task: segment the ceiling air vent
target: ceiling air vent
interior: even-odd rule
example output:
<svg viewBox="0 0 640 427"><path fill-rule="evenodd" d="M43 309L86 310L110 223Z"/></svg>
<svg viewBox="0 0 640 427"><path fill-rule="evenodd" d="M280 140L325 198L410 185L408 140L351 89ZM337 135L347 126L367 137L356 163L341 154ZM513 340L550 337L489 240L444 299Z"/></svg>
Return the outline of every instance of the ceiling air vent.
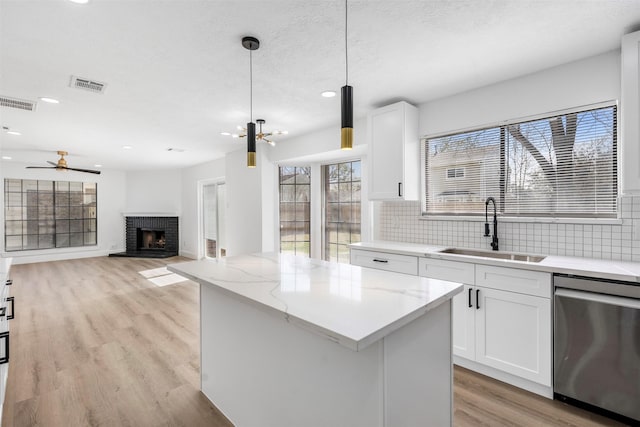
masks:
<svg viewBox="0 0 640 427"><path fill-rule="evenodd" d="M36 107L36 103L32 101L12 98L3 96L0 96L0 106L3 107L14 108L29 111L34 111Z"/></svg>
<svg viewBox="0 0 640 427"><path fill-rule="evenodd" d="M93 80L75 76L71 76L70 87L75 88L82 89L90 92L97 93L103 93L107 84Z"/></svg>

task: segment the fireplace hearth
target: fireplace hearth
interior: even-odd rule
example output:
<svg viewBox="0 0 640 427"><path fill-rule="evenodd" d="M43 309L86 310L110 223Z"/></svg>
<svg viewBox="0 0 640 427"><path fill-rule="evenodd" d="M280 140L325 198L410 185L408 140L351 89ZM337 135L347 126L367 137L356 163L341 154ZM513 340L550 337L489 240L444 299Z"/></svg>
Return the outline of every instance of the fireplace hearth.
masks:
<svg viewBox="0 0 640 427"><path fill-rule="evenodd" d="M179 240L178 231L178 217L133 216L125 216L125 225L126 252L111 254L109 256L132 257L161 258L165 258L178 255L178 244Z"/></svg>

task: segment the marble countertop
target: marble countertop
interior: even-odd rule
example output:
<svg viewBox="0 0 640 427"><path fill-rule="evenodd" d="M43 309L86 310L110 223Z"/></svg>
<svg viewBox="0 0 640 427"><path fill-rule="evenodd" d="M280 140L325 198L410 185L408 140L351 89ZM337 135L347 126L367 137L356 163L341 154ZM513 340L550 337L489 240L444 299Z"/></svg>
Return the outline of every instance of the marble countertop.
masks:
<svg viewBox="0 0 640 427"><path fill-rule="evenodd" d="M482 264L556 273L577 275L614 280L620 280L640 283L640 263L624 261L606 260L564 256L548 255L541 261L537 263L452 254L440 253L438 252L449 247L445 246L438 246L409 243L380 241L354 243L349 247L367 250L397 253L401 254L458 261L472 262L478 264Z"/></svg>
<svg viewBox="0 0 640 427"><path fill-rule="evenodd" d="M464 286L457 283L408 275L313 259L272 253L228 257L220 260L204 260L169 265L168 269L202 284L214 286L231 296L280 316L288 322L302 327L353 350L358 351L407 324L461 292Z"/></svg>

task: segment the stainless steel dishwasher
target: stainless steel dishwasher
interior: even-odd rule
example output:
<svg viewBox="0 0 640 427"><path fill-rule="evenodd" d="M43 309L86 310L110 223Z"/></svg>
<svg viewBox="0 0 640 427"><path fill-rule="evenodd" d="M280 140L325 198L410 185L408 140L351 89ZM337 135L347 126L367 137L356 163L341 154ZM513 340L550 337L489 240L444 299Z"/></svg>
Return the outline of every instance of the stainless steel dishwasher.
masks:
<svg viewBox="0 0 640 427"><path fill-rule="evenodd" d="M574 276L554 275L555 296L554 301L554 397L558 399L636 424L640 424L640 284Z"/></svg>

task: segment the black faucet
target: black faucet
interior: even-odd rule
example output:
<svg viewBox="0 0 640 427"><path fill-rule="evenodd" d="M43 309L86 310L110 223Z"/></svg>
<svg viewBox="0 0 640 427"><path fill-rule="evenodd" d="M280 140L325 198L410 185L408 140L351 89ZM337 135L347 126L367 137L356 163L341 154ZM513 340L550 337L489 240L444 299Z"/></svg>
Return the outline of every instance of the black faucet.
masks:
<svg viewBox="0 0 640 427"><path fill-rule="evenodd" d="M495 199L492 197L488 197L485 202L485 227L484 236L487 237L490 235L490 229L488 221L488 216L487 211L489 202L493 203L494 214L493 215L493 232L491 246L494 251L498 251L499 247L498 248L497 225L497 212Z"/></svg>

